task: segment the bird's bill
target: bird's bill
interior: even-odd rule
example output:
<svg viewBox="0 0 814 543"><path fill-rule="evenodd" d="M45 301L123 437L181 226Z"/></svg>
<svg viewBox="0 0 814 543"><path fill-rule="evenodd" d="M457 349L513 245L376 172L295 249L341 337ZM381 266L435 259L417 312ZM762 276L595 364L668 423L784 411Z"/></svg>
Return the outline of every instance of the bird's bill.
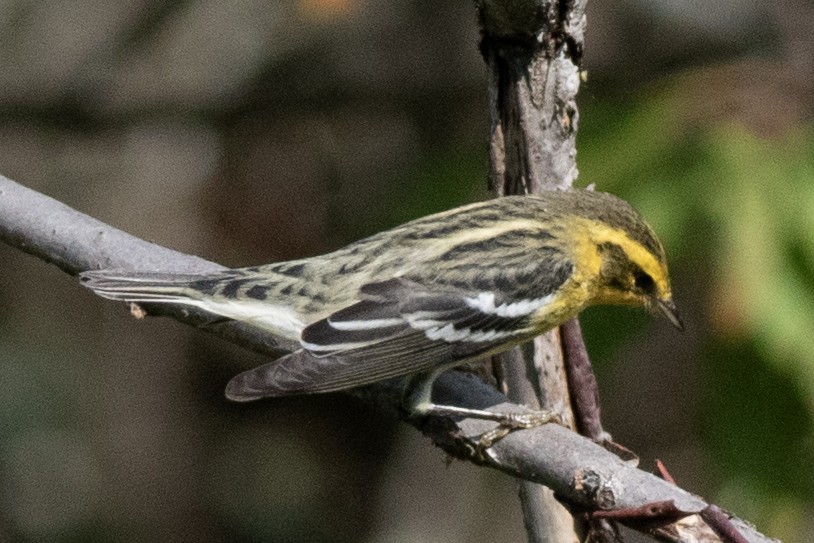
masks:
<svg viewBox="0 0 814 543"><path fill-rule="evenodd" d="M657 306L660 312L680 331L684 331L684 325L676 307L671 298L657 300Z"/></svg>

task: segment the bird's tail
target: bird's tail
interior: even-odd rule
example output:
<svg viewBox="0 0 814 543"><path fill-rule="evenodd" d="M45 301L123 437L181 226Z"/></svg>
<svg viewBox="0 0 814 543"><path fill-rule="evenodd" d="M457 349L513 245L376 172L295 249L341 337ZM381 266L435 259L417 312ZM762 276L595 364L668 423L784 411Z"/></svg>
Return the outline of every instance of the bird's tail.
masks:
<svg viewBox="0 0 814 543"><path fill-rule="evenodd" d="M139 303L176 304L192 306L222 317L248 323L288 340L298 340L305 323L303 317L274 293L274 282L264 278L254 279L239 270L228 270L213 273L194 275L101 270L82 273L80 277L82 284L100 296L112 300Z"/></svg>
<svg viewBox="0 0 814 543"><path fill-rule="evenodd" d="M81 284L90 289L103 298L120 301L151 303L183 303L200 298L204 293L206 280L215 281L219 279L211 274L203 275L185 275L177 274L102 270L85 272L80 275Z"/></svg>

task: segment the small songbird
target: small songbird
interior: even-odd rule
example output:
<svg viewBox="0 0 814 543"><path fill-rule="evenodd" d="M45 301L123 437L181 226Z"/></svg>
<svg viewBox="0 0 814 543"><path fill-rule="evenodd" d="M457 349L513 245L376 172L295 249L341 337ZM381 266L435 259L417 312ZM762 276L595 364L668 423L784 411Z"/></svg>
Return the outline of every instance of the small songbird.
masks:
<svg viewBox="0 0 814 543"><path fill-rule="evenodd" d="M665 315L678 329L683 327L673 302L664 249L649 226L629 204L611 195L587 190L568 190L532 196L510 196L472 204L412 221L322 256L201 275L180 275L101 270L82 273L82 283L103 297L124 302L192 305L224 318L241 321L299 343L299 349L275 361L239 374L228 383L225 396L238 402L268 397L342 390L397 376L410 375L403 403L415 415L443 412L504 421L505 415L431 403L431 383L443 370L513 347L555 327L595 304L637 305Z"/></svg>

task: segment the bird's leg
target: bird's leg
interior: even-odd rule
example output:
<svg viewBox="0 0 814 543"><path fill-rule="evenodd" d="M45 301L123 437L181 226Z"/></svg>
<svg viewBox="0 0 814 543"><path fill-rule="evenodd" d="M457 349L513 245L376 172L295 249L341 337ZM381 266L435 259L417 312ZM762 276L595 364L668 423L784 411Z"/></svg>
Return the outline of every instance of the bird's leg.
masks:
<svg viewBox="0 0 814 543"><path fill-rule="evenodd" d="M484 449L489 447L511 432L520 429L526 429L536 427L550 422L561 423L560 415L547 411L513 412L497 412L446 405L435 404L431 400L432 385L435 379L445 368L437 370L415 374L409 378L404 390L402 401L404 408L411 414L418 417L431 415L448 416L458 416L464 418L471 418L494 421L500 424L497 428L486 432L479 437L479 445Z"/></svg>

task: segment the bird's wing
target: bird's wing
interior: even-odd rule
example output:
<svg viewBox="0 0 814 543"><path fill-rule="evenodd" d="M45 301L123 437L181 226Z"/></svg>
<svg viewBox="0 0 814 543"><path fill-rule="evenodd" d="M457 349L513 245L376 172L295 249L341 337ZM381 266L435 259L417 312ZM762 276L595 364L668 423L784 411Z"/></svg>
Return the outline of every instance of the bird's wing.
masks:
<svg viewBox="0 0 814 543"><path fill-rule="evenodd" d="M506 300L494 293L470 293L451 290L436 292L405 279L392 279L383 282L366 285L362 290L362 300L306 327L301 336L302 349L281 359L238 375L227 386L227 396L240 402L264 397L304 393L328 392L354 387L397 376L424 371L476 357L528 338L532 333L531 316L551 301L554 294L550 293L515 301Z"/></svg>

